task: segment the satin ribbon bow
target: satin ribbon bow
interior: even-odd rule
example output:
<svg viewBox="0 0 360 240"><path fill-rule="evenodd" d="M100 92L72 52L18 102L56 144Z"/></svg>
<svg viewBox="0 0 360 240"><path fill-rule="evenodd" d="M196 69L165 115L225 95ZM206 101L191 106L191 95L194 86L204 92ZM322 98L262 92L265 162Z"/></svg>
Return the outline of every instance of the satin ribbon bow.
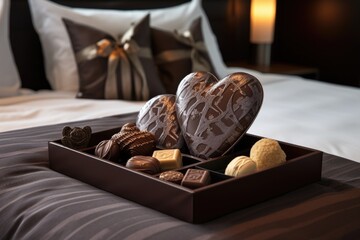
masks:
<svg viewBox="0 0 360 240"><path fill-rule="evenodd" d="M186 31L182 34L175 30L174 35L176 40L187 46L188 46L192 49L190 51L181 49L177 50L171 50L165 51L156 56L156 62L159 64L167 62L175 61L191 57L192 65L192 72L201 71L207 71L211 70L211 66L208 60L202 56L207 53L206 44L202 41L195 41L190 31Z"/></svg>
<svg viewBox="0 0 360 240"><path fill-rule="evenodd" d="M123 37L120 42L106 38L102 39L96 43L89 46L76 53L76 59L78 63L84 61L91 60L97 57L108 57L108 68L106 73L92 84L94 85L106 77L105 90L105 99L117 99L118 95L117 86L118 82L117 69L120 64L121 74L122 94L124 100L133 100L132 93L132 86L134 86L135 98L137 100L147 100L149 97L149 91L146 76L139 57L148 58L152 57L150 49L146 48L140 48L136 42L127 36L126 38ZM132 75L132 67L134 67L135 73ZM133 75L134 83L132 83L132 77Z"/></svg>

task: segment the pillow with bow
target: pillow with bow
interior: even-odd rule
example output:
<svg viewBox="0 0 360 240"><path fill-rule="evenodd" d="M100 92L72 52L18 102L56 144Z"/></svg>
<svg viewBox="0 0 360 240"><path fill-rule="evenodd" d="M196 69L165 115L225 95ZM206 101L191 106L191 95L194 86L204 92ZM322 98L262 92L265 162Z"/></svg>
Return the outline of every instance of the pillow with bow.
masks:
<svg viewBox="0 0 360 240"><path fill-rule="evenodd" d="M137 22L147 14L151 14L151 27L159 28L170 31L174 29L185 30L193 20L199 17L202 17L202 29L204 32L204 40L207 47L217 73L222 77L228 74L228 71L222 60L221 54L214 34L211 29L208 19L201 5L201 0L192 0L175 6L156 9L126 10L114 10L73 8L62 5L49 0L28 0L34 27L40 38L44 55L46 75L49 82L53 90L77 92L79 88L78 84L79 82L75 59L73 55L69 38L62 20L64 18L83 24L90 25L113 35L117 35L119 31L124 32L129 28L132 22Z"/></svg>
<svg viewBox="0 0 360 240"><path fill-rule="evenodd" d="M192 72L196 72L201 71L210 72L216 75L213 65L209 56L207 48L204 42L202 29L201 16L193 21L188 29L181 32L176 30L172 32L156 28L153 28L151 32L152 40L152 47L155 61L159 70L160 77L166 89L167 93L175 94L179 83L185 76Z"/></svg>
<svg viewBox="0 0 360 240"><path fill-rule="evenodd" d="M105 99L147 100L159 94L165 93L165 90L159 78L156 66L153 60L151 50L151 43L149 23L150 19L148 14L136 24L132 25L127 32L122 35L115 37L98 29L66 19L63 20L69 35L74 53L79 75L79 89L77 97L82 98Z"/></svg>

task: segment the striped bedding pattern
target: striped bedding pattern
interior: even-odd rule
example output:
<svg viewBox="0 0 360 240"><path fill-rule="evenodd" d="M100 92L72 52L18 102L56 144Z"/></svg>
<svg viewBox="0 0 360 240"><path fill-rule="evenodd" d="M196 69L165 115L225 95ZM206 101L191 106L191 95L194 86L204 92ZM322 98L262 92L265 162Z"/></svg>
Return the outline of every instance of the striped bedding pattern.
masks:
<svg viewBox="0 0 360 240"><path fill-rule="evenodd" d="M360 235L360 164L324 153L322 181L307 186L274 199L241 210L204 224L197 225L184 222L127 200L103 191L49 169L47 146L48 141L60 138L62 128L66 125L75 126L91 126L94 132L121 126L125 123L134 121L136 114L123 115L66 124L61 124L0 133L0 239L92 239L244 239L335 239L341 238L352 239ZM124 179L114 179L114 181L124 181Z"/></svg>

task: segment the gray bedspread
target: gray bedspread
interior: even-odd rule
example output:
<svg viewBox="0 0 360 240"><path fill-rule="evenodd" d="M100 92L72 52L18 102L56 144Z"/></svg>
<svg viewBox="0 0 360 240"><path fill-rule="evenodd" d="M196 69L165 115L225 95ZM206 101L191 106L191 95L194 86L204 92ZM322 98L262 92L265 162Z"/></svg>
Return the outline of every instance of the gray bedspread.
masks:
<svg viewBox="0 0 360 240"><path fill-rule="evenodd" d="M324 153L322 179L318 182L270 200L233 213L204 224L197 225L184 222L127 200L103 191L49 169L47 145L49 141L60 138L63 124L0 133L0 239L173 239L315 239L357 239L360 234L360 164ZM133 122L137 114L130 114L67 124L73 126L91 126L94 132L122 126L125 122ZM124 179L114 179L114 181L124 181Z"/></svg>

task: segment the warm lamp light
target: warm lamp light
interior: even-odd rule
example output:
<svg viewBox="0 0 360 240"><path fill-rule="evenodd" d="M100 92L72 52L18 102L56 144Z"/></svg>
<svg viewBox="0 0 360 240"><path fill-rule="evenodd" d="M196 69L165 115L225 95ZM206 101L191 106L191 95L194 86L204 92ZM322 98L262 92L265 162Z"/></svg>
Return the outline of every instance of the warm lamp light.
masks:
<svg viewBox="0 0 360 240"><path fill-rule="evenodd" d="M276 0L252 0L251 3L250 39L250 42L256 44L257 49L256 56L256 64L266 66L270 65L271 48L271 44L273 41L273 37L275 21L276 9Z"/></svg>

